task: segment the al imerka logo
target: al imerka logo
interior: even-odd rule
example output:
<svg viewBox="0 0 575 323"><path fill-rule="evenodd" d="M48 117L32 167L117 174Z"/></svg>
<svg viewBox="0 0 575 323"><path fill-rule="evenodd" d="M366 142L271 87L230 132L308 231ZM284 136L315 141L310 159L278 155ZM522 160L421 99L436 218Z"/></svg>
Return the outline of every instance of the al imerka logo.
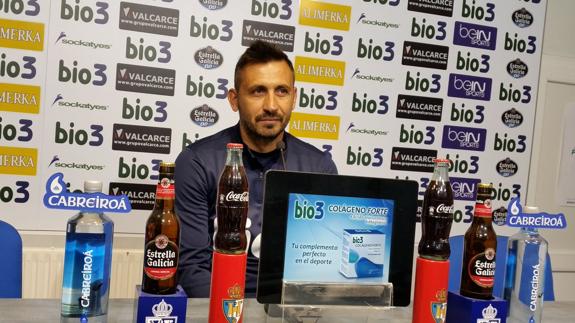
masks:
<svg viewBox="0 0 575 323"><path fill-rule="evenodd" d="M46 184L46 192L43 198L44 205L48 208L54 209L75 210L98 213L102 212L127 213L131 211L131 206L127 196L123 195L117 196L112 196L101 193L71 193L66 190L66 183L64 182L62 173L54 173L48 180Z"/></svg>

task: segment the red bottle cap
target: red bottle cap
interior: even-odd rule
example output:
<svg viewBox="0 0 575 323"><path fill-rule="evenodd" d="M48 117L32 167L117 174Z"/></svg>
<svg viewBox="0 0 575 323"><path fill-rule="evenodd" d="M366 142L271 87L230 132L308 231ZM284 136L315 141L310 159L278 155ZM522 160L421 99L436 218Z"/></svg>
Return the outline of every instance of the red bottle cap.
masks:
<svg viewBox="0 0 575 323"><path fill-rule="evenodd" d="M243 144L239 143L228 143L227 146L228 149L243 149Z"/></svg>

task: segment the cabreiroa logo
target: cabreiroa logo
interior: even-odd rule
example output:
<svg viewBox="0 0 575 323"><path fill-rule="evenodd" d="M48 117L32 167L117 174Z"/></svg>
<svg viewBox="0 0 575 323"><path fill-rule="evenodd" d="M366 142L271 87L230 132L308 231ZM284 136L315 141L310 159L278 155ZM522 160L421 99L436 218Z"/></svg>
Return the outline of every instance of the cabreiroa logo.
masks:
<svg viewBox="0 0 575 323"><path fill-rule="evenodd" d="M316 27L348 31L350 27L351 11L351 6L347 6L324 2L308 0L301 0L300 3L299 20L299 24Z"/></svg>
<svg viewBox="0 0 575 323"><path fill-rule="evenodd" d="M273 44L284 51L293 52L294 47L295 27L291 26L278 24L247 20L243 20L242 35L242 46L250 46L255 40L262 40Z"/></svg>
<svg viewBox="0 0 575 323"><path fill-rule="evenodd" d="M38 151L34 148L28 148L12 147L0 146L0 174L17 175L28 175L32 176L36 175L37 169L37 161Z"/></svg>
<svg viewBox="0 0 575 323"><path fill-rule="evenodd" d="M420 149L397 147L393 147L392 152L391 164L390 169L395 170L399 170L423 172L433 172L434 168L434 159L437 158L437 150Z"/></svg>
<svg viewBox="0 0 575 323"><path fill-rule="evenodd" d="M424 0L408 0L408 10L413 11L427 13L437 15L452 17L454 5L454 0L440 0L436 1Z"/></svg>
<svg viewBox="0 0 575 323"><path fill-rule="evenodd" d="M121 2L120 6L119 23L119 29L155 34L178 37L179 11L174 9L139 4L126 2Z"/></svg>
<svg viewBox="0 0 575 323"><path fill-rule="evenodd" d="M200 66L205 69L214 69L222 65L223 61L223 55L215 49L210 46L207 46L196 51L194 55L194 59L196 63Z"/></svg>
<svg viewBox="0 0 575 323"><path fill-rule="evenodd" d="M345 69L345 61L339 61L313 58L300 56L296 56L294 65L296 81L342 86L344 85Z"/></svg>
<svg viewBox="0 0 575 323"><path fill-rule="evenodd" d="M154 94L172 96L174 95L175 87L175 80L176 72L175 70L135 65L123 64L117 63L116 84L116 90Z"/></svg>
<svg viewBox="0 0 575 323"><path fill-rule="evenodd" d="M339 138L339 134L340 116L331 116L302 113L292 113L289 125L289 130L290 134L299 137L323 139L336 140Z"/></svg>
<svg viewBox="0 0 575 323"><path fill-rule="evenodd" d="M29 50L38 51L42 51L44 43L44 24L40 23L28 22L14 20L0 19L0 47ZM10 4L6 3L7 7Z"/></svg>
<svg viewBox="0 0 575 323"><path fill-rule="evenodd" d="M170 154L171 136L172 128L165 128L129 125L123 124L113 124L113 137L112 150L128 151L167 154Z"/></svg>
<svg viewBox="0 0 575 323"><path fill-rule="evenodd" d="M129 183L110 182L109 187L109 195L126 195L130 202L132 209L143 210L152 210L154 206L155 201L156 185Z"/></svg>
<svg viewBox="0 0 575 323"><path fill-rule="evenodd" d="M446 70L447 68L449 52L449 47L415 42L405 41L403 46L402 65L405 65L430 68Z"/></svg>
<svg viewBox="0 0 575 323"><path fill-rule="evenodd" d="M4 83L0 83L0 111L14 112L23 113L38 114L40 109L41 89L39 86L25 85Z"/></svg>
<svg viewBox="0 0 575 323"><path fill-rule="evenodd" d="M441 121L443 106L443 99L439 98L405 95L399 94L397 102L396 117L401 118L432 121Z"/></svg>

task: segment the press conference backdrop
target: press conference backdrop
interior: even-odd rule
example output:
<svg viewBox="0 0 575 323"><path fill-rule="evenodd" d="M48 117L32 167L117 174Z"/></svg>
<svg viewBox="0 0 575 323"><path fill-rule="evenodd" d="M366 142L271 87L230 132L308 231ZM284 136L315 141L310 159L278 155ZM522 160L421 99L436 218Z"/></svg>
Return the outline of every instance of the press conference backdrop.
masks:
<svg viewBox="0 0 575 323"><path fill-rule="evenodd" d="M101 179L108 194L128 194L135 211L127 215L112 215L117 232L140 232L153 204L159 161L173 161L184 146L236 123L238 117L230 109L225 95L233 85L233 68L238 57L254 39L263 39L279 45L294 60L298 98L288 131L332 155L341 173L392 178L407 178L419 181L421 196L431 178L434 156L447 156L452 162L450 173L456 201L454 233L463 233L471 221L476 185L481 181L494 183L494 219L501 224L509 198L526 195L541 55L546 1L432 0L311 1L269 0L150 0L129 2L105 0L0 0L0 217L22 230L63 230L70 212L48 210L41 204L48 176L62 171L71 191L81 190L84 179Z"/></svg>

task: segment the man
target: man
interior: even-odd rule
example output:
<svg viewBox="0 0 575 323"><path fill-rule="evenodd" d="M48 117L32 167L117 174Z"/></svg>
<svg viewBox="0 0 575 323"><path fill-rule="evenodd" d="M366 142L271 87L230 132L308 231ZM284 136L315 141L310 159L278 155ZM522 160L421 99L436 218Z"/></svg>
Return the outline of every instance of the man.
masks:
<svg viewBox="0 0 575 323"><path fill-rule="evenodd" d="M176 189L176 210L181 222L181 238L179 268L179 280L189 297L205 297L209 296L218 180L225 163L226 153L226 144L230 142L243 143L243 161L249 181L249 211L246 227L248 239L248 258L246 274L246 296L254 296L256 288L262 217L263 187L264 174L268 169L292 170L329 173L337 173L336 166L327 154L285 132L297 95L293 65L284 52L265 42L257 41L246 50L237 63L235 70L234 89L229 89L228 98L232 110L239 113L239 123L188 146L177 158L175 175Z"/></svg>

